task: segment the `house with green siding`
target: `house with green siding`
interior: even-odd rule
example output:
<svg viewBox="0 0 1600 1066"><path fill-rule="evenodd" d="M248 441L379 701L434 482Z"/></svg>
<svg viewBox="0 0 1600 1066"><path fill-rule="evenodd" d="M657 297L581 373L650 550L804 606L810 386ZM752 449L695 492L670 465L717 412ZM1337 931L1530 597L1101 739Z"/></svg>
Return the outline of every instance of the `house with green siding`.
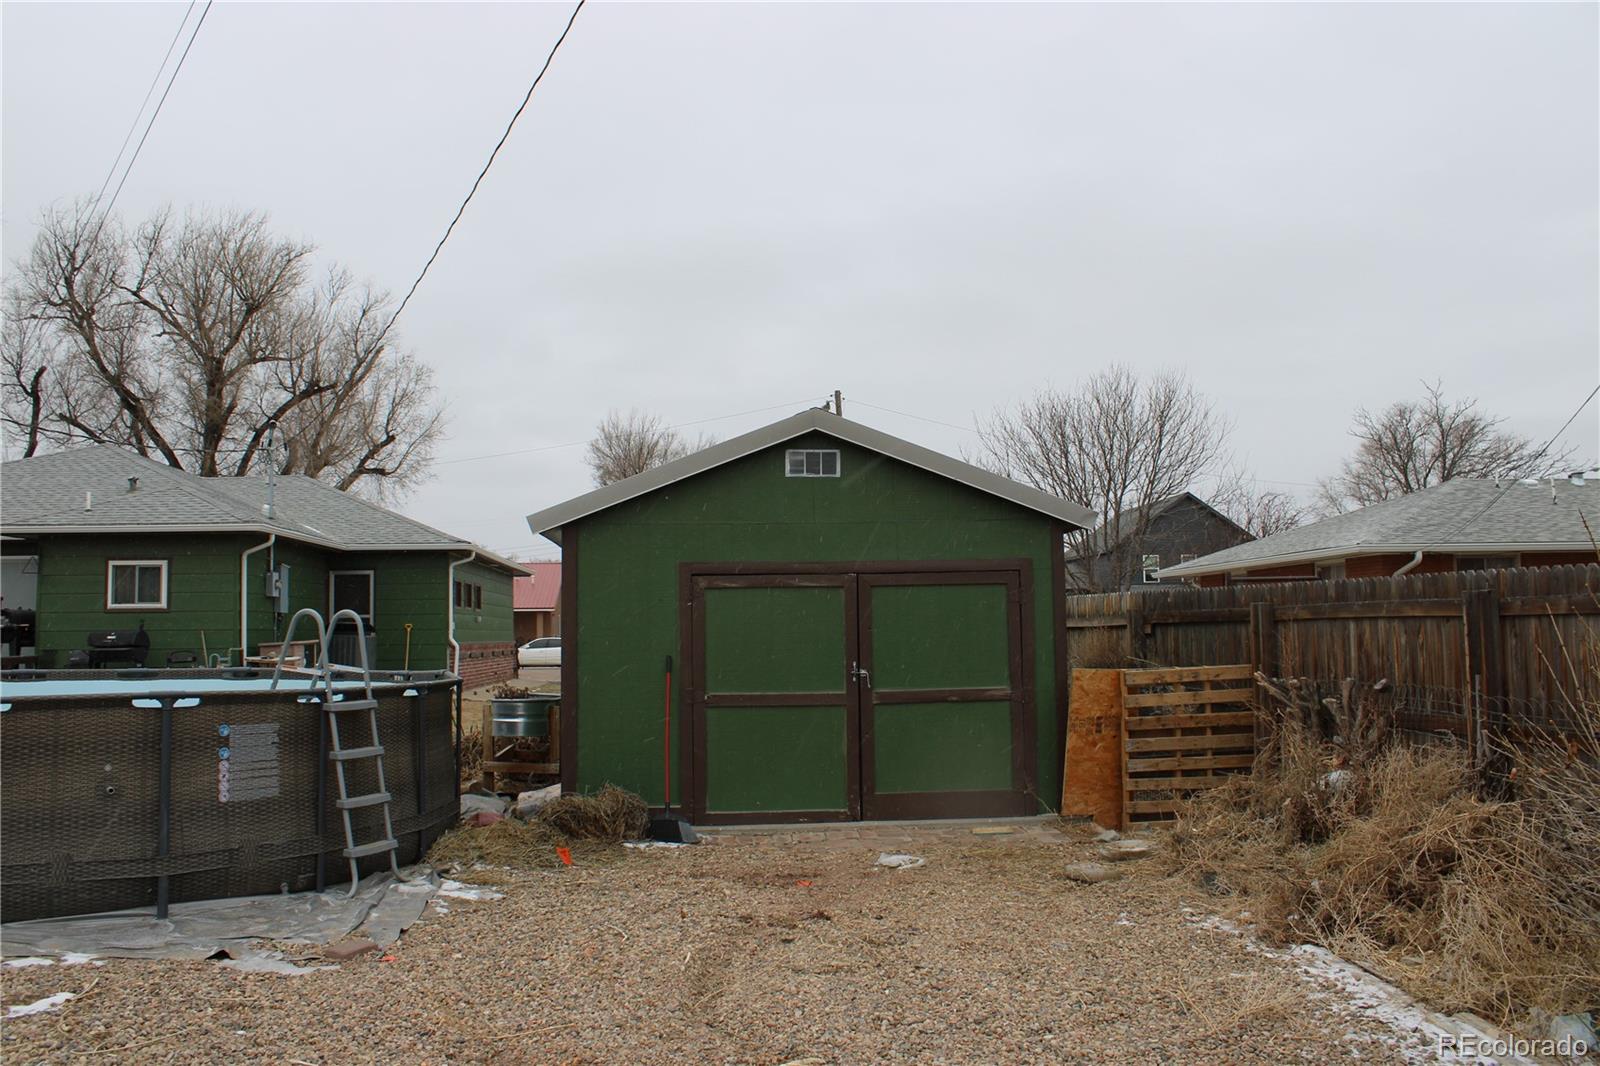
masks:
<svg viewBox="0 0 1600 1066"><path fill-rule="evenodd" d="M329 618L336 609L353 608L372 629L375 667L454 670L474 685L515 676L511 582L526 569L477 546L307 477L200 477L105 444L7 462L0 467L0 593L7 607L35 610L37 665L60 668L92 631L144 628L151 642L147 665L163 666L171 656L239 664L285 639L284 627L296 611L310 606ZM295 640L314 635L304 623Z"/></svg>
<svg viewBox="0 0 1600 1066"><path fill-rule="evenodd" d="M1079 506L828 412L809 410L529 516L529 527L562 547L562 784L584 792L614 782L706 824L1013 815L1044 811L1060 793L1066 695L1063 540L1067 530L1089 528L1094 516Z"/></svg>

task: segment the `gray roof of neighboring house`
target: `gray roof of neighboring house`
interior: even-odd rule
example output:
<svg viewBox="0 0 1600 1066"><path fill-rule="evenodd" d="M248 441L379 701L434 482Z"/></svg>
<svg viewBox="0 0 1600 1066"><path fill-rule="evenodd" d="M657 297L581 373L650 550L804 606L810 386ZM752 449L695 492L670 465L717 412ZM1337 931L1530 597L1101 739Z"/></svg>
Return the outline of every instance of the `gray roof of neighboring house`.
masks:
<svg viewBox="0 0 1600 1066"><path fill-rule="evenodd" d="M1252 536L1247 530L1203 499L1188 490L1156 501L1150 505L1148 521L1152 522L1174 506L1186 500L1191 500L1246 536ZM1105 524L1101 524L1092 531L1087 543L1094 553L1103 554L1111 550L1110 537ZM1069 562L1085 558L1089 553L1086 551L1069 557ZM1133 534L1133 525L1131 524L1120 538L1125 540Z"/></svg>
<svg viewBox="0 0 1600 1066"><path fill-rule="evenodd" d="M524 574L526 569L481 547L304 476L288 475L276 478L273 518L264 513L267 488L264 477L200 477L111 445L99 444L0 464L0 529L8 536L98 532L183 533L246 532L270 533L344 551L473 550L488 561ZM137 478L137 489L130 489L129 478Z"/></svg>
<svg viewBox="0 0 1600 1066"><path fill-rule="evenodd" d="M1458 479L1160 570L1161 577L1187 577L1354 556L1424 550L1442 553L1501 554L1532 550L1557 551L1593 550L1594 544L1583 522L1600 532L1600 478L1590 477L1579 482L1565 478L1535 482Z"/></svg>
<svg viewBox="0 0 1600 1066"><path fill-rule="evenodd" d="M1097 517L1085 508L991 472L833 414L821 408L809 409L674 461L608 485L528 516L529 529L558 543L560 527L600 511L809 432L818 431L998 497L1079 528L1091 527Z"/></svg>

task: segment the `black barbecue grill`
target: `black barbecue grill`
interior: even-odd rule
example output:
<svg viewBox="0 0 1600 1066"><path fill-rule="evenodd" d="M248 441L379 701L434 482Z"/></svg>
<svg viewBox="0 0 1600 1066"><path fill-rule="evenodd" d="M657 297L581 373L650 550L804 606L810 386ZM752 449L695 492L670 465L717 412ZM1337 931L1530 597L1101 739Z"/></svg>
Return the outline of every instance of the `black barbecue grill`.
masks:
<svg viewBox="0 0 1600 1066"><path fill-rule="evenodd" d="M33 610L21 608L0 608L0 642L6 645L8 649L7 654L11 657L21 657L21 648L36 646L36 615Z"/></svg>
<svg viewBox="0 0 1600 1066"><path fill-rule="evenodd" d="M124 629L91 631L86 638L88 666L98 667L116 663L129 663L142 669L149 654L150 640L141 621L136 630Z"/></svg>

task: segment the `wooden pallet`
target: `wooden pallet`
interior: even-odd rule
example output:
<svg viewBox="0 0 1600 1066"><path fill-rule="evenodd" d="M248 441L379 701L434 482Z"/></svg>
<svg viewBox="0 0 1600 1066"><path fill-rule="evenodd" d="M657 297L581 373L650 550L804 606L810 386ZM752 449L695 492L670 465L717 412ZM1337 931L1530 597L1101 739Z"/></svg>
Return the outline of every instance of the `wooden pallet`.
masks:
<svg viewBox="0 0 1600 1066"><path fill-rule="evenodd" d="M1122 830L1172 818L1186 797L1198 790L1213 787L1250 768L1255 756L1253 667L1237 665L1123 671L1122 762Z"/></svg>

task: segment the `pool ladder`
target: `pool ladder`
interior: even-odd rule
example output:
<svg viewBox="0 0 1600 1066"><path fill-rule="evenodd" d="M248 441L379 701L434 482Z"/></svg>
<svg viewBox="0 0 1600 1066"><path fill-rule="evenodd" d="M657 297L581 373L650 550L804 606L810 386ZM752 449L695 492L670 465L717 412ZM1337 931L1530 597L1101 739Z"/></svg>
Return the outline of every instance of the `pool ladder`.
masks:
<svg viewBox="0 0 1600 1066"><path fill-rule="evenodd" d="M336 612L326 625L317 610L304 607L293 616L285 632L283 647L287 647L302 616L310 616L318 632L320 653L312 688L320 681L324 689L321 705L327 719L329 740L328 758L334 767L338 798L334 805L341 815L346 845L341 854L349 862L351 881L347 897L354 897L360 881L358 862L365 857L387 853L390 869L397 879L403 881L397 862L398 843L394 833L390 805L393 798L387 788L377 714L378 703L372 692L371 668L367 658L364 624L360 616L348 608ZM359 667L334 664L329 661L330 629L348 617L356 626L361 663ZM381 807L383 834L381 839L357 843L350 812L371 807ZM376 778L376 792L350 796L346 774L347 763L372 759ZM339 724L342 716L364 712L367 717L369 744L345 748L342 743ZM358 699L341 698L334 692L334 674L341 672L362 675L364 695ZM282 669L281 653L273 674L272 687L276 689Z"/></svg>

